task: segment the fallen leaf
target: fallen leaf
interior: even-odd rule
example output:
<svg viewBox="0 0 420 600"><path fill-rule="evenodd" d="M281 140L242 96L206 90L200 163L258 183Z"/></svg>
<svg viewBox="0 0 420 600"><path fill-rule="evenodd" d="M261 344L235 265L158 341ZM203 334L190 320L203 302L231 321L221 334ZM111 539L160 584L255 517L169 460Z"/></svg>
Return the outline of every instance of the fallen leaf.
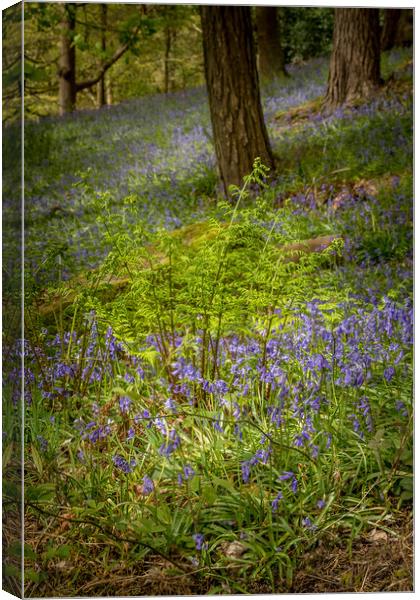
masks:
<svg viewBox="0 0 420 600"><path fill-rule="evenodd" d="M378 530L375 528L368 533L367 538L368 542L373 543L382 543L388 541L388 536L386 532L382 530Z"/></svg>
<svg viewBox="0 0 420 600"><path fill-rule="evenodd" d="M221 545L221 549L224 555L229 558L239 558L246 552L247 548L244 544L238 541L234 541L232 542L225 542Z"/></svg>

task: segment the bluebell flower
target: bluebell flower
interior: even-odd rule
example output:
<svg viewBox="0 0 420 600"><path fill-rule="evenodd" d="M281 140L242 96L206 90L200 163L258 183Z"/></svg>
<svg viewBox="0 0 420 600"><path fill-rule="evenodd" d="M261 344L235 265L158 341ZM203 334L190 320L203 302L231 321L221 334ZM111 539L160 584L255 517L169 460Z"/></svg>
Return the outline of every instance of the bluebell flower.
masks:
<svg viewBox="0 0 420 600"><path fill-rule="evenodd" d="M279 481L284 481L289 479L295 477L294 473L289 471L283 471L282 476L281 474L278 478Z"/></svg>
<svg viewBox="0 0 420 600"><path fill-rule="evenodd" d="M130 398L126 396L122 396L119 400L119 404L120 410L122 414L128 414L129 411L132 403Z"/></svg>
<svg viewBox="0 0 420 600"><path fill-rule="evenodd" d="M154 490L154 484L152 479L146 475L143 478L143 488L142 492L144 495L148 495L152 493Z"/></svg>
<svg viewBox="0 0 420 600"><path fill-rule="evenodd" d="M177 411L177 406L173 399L172 398L168 398L165 402L164 405L166 409L171 410L171 412L175 414Z"/></svg>
<svg viewBox="0 0 420 600"><path fill-rule="evenodd" d="M180 438L174 429L169 432L169 440L161 445L159 449L159 453L163 456L168 457L179 447L181 442Z"/></svg>
<svg viewBox="0 0 420 600"><path fill-rule="evenodd" d="M135 379L134 376L127 372L126 372L124 376L125 381L129 383L134 383Z"/></svg>
<svg viewBox="0 0 420 600"><path fill-rule="evenodd" d="M195 543L196 550L200 551L202 550L206 550L208 547L208 543L204 541L204 535L200 533L197 533L192 536Z"/></svg>
<svg viewBox="0 0 420 600"><path fill-rule="evenodd" d="M392 366L388 366L390 367L385 368L383 373L384 377L387 382L391 381L391 380L395 375L395 368Z"/></svg>
<svg viewBox="0 0 420 600"><path fill-rule="evenodd" d="M189 465L185 465L183 469L185 479L188 480L192 478L194 476L195 472L193 468Z"/></svg>
<svg viewBox="0 0 420 600"><path fill-rule="evenodd" d="M40 447L41 451L45 452L48 448L48 441L41 435L37 435L37 439L40 445Z"/></svg>
<svg viewBox="0 0 420 600"><path fill-rule="evenodd" d="M119 455L114 455L112 459L114 464L118 469L127 474L131 472L135 468L136 464L136 461L132 458L129 464L124 458Z"/></svg>
<svg viewBox="0 0 420 600"><path fill-rule="evenodd" d="M272 510L273 513L277 511L279 502L283 497L283 495L281 491L280 490L274 499L271 504Z"/></svg>
<svg viewBox="0 0 420 600"><path fill-rule="evenodd" d="M241 464L241 469L243 482L246 483L249 481L250 475L250 462L248 461L243 461Z"/></svg>
<svg viewBox="0 0 420 600"><path fill-rule="evenodd" d="M302 521L302 526L308 529L313 531L317 529L317 527L316 525L312 523L311 519L309 517L305 517Z"/></svg>
<svg viewBox="0 0 420 600"><path fill-rule="evenodd" d="M234 435L240 440L244 439L243 438L243 434L241 429L240 428L238 424L235 424L234 429Z"/></svg>

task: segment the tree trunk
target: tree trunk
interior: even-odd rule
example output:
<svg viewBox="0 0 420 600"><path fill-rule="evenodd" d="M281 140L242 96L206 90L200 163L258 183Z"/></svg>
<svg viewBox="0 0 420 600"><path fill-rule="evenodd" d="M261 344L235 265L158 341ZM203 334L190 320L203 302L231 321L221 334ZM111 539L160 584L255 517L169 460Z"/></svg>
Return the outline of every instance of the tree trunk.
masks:
<svg viewBox="0 0 420 600"><path fill-rule="evenodd" d="M325 104L328 108L332 109L344 104L351 104L360 100L366 99L380 86L380 52L379 9L335 8L335 15L333 41L333 50L331 55L328 87Z"/></svg>
<svg viewBox="0 0 420 600"><path fill-rule="evenodd" d="M106 50L106 41L107 19L107 4L100 4L101 30L101 49L104 54ZM97 86L97 105L99 108L107 104L106 91L105 72L99 80ZM101 61L101 68L103 64L103 58Z"/></svg>
<svg viewBox="0 0 420 600"><path fill-rule="evenodd" d="M75 29L75 21L76 5L72 3L62 5L63 15L61 23L60 52L58 77L59 75L59 110L61 115L74 110L76 103L76 55L73 40Z"/></svg>
<svg viewBox="0 0 420 600"><path fill-rule="evenodd" d="M172 31L170 27L165 27L165 45L164 68L164 93L168 95L170 88L170 58L172 38Z"/></svg>
<svg viewBox="0 0 420 600"><path fill-rule="evenodd" d="M258 66L260 77L262 81L269 81L277 77L287 75L284 62L284 53L281 44L280 24L279 24L277 7L256 7L255 11L257 36L258 60Z"/></svg>
<svg viewBox="0 0 420 600"><path fill-rule="evenodd" d="M397 32L396 33L395 46L411 46L413 43L413 9L401 9L401 16L399 20Z"/></svg>
<svg viewBox="0 0 420 600"><path fill-rule="evenodd" d="M106 104L110 106L111 105L113 104L113 92L112 81L110 76L109 75L106 79L105 85L106 95Z"/></svg>
<svg viewBox="0 0 420 600"><path fill-rule="evenodd" d="M230 184L241 185L244 176L251 172L255 158L260 157L264 164L273 170L274 162L264 121L260 98L258 77L252 31L251 13L249 7L207 6L202 5L201 16L203 36L204 64L214 141L220 176L226 196Z"/></svg>
<svg viewBox="0 0 420 600"><path fill-rule="evenodd" d="M389 50L395 46L396 37L399 23L401 15L401 9L384 9L384 21L381 34L381 49L384 51Z"/></svg>

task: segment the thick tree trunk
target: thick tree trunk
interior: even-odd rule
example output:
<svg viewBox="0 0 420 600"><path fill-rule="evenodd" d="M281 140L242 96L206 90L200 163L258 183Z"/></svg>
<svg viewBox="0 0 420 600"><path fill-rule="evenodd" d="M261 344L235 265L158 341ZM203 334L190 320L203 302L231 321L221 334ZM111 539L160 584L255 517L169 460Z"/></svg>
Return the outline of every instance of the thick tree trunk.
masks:
<svg viewBox="0 0 420 600"><path fill-rule="evenodd" d="M396 38L398 30L399 23L402 13L401 9L384 9L384 21L381 34L381 49L385 51L389 50L395 46Z"/></svg>
<svg viewBox="0 0 420 600"><path fill-rule="evenodd" d="M107 19L107 4L102 4L98 6L100 6L101 34L101 49L104 53L106 50L106 41ZM97 86L97 106L101 107L107 104L106 91L105 72L99 80ZM103 65L103 58L101 62L101 68Z"/></svg>
<svg viewBox="0 0 420 600"><path fill-rule="evenodd" d="M259 156L264 164L273 170L274 162L264 121L260 98L258 77L252 31L251 15L249 7L207 6L202 5L201 10L205 72L215 147L220 176L226 195L230 184L241 185L244 176L251 172L255 158Z"/></svg>
<svg viewBox="0 0 420 600"><path fill-rule="evenodd" d="M342 104L350 104L367 98L380 86L380 46L379 9L335 8L335 15L333 41L333 49L330 64L328 87L325 104L329 108L333 109Z"/></svg>
<svg viewBox="0 0 420 600"><path fill-rule="evenodd" d="M270 7L256 7L255 12L257 36L258 60L258 68L261 81L269 81L277 77L286 75L283 49L281 45L281 41L280 24L279 24L277 7L272 6Z"/></svg>
<svg viewBox="0 0 420 600"><path fill-rule="evenodd" d="M59 75L59 110L61 115L74 110L76 103L76 55L73 40L75 28L75 19L76 5L72 3L62 5L63 15L61 23L60 52L58 77Z"/></svg>

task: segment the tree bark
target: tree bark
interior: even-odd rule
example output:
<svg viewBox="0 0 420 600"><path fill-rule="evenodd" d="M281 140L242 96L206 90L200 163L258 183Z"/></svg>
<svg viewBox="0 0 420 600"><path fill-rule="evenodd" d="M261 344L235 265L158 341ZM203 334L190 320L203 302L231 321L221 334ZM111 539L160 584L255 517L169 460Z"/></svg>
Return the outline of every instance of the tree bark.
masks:
<svg viewBox="0 0 420 600"><path fill-rule="evenodd" d="M384 23L382 28L381 37L381 49L385 51L389 50L395 46L395 43L402 11L399 9L384 9Z"/></svg>
<svg viewBox="0 0 420 600"><path fill-rule="evenodd" d="M325 100L325 107L332 109L344 104L350 104L367 98L380 86L380 46L379 9L335 8L335 15L333 41L333 50L331 55L328 88Z"/></svg>
<svg viewBox="0 0 420 600"><path fill-rule="evenodd" d="M106 41L107 19L107 4L100 4L100 11L101 29L102 27L101 36L101 49L104 54L106 50ZM107 104L107 100L106 95L106 91L105 72L99 80L97 86L97 105L99 108ZM101 68L103 65L103 58L101 61Z"/></svg>
<svg viewBox="0 0 420 600"><path fill-rule="evenodd" d="M61 115L75 110L77 93L83 90L93 87L103 80L107 71L116 62L131 48L132 40L123 43L114 53L112 57L102 63L96 76L84 81L76 82L76 49L73 42L75 32L76 20L76 12L77 4L72 3L62 5L63 15L61 23L60 52L58 75L59 79L59 109ZM140 30L140 25L137 25L132 32L133 40Z"/></svg>
<svg viewBox="0 0 420 600"><path fill-rule="evenodd" d="M59 68L58 72L59 80L59 110L61 115L74 110L76 102L76 55L73 40L75 29L75 21L76 5L72 3L62 5L63 14L61 24L60 49Z"/></svg>
<svg viewBox="0 0 420 600"><path fill-rule="evenodd" d="M202 5L201 16L203 36L204 64L215 148L221 181L226 195L230 184L241 185L244 176L251 172L255 158L260 157L263 163L270 168L274 169L274 161L264 121L260 98L259 85L252 31L251 13L249 7L207 6Z"/></svg>
<svg viewBox="0 0 420 600"><path fill-rule="evenodd" d="M397 32L395 42L395 46L411 46L413 43L413 9L401 9L401 16L399 20Z"/></svg>
<svg viewBox="0 0 420 600"><path fill-rule="evenodd" d="M165 45L164 68L164 93L168 94L170 90L170 58L172 42L173 32L170 27L165 27Z"/></svg>
<svg viewBox="0 0 420 600"><path fill-rule="evenodd" d="M258 70L262 81L269 81L277 77L287 75L285 68L284 54L281 42L280 24L279 24L277 7L256 7L255 12L257 36L258 60Z"/></svg>

